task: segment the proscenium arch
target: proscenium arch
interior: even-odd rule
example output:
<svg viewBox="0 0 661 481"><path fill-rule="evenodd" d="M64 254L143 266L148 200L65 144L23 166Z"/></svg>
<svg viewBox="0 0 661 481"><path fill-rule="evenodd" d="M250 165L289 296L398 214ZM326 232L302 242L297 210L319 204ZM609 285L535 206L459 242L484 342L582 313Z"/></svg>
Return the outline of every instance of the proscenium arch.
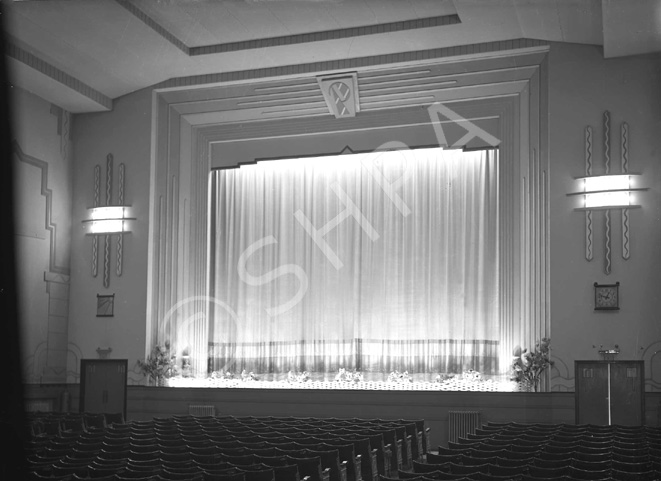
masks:
<svg viewBox="0 0 661 481"><path fill-rule="evenodd" d="M550 336L548 120L546 47L535 47L432 60L379 65L356 69L359 87L368 84L373 95L354 118L336 119L318 104L317 72L258 80L239 80L212 86L153 91L153 106L146 353L161 339L157 339L158 320L184 299L203 299L208 293L208 234L207 230L208 178L211 168L228 167L260 158L339 153L347 147L354 151L374 150L387 141L399 141L411 147L439 145L429 108L438 103L500 140L499 220L500 256L500 285L501 359L508 360L515 345L531 346L541 337ZM467 133L461 121L438 115L447 144L452 146ZM183 303L188 307L175 315L185 320L207 311L203 301ZM467 147L482 147L486 143L473 139ZM197 339L198 348L206 352L205 339ZM370 97L361 91L362 102ZM207 365L200 363L198 370L205 370Z"/></svg>

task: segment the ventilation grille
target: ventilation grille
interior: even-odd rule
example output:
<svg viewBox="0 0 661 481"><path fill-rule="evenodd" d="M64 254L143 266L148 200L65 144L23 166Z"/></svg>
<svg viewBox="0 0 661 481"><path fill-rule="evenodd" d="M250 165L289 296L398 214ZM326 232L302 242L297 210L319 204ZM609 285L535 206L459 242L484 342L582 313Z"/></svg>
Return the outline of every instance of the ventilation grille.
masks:
<svg viewBox="0 0 661 481"><path fill-rule="evenodd" d="M189 414L193 416L215 416L215 406L211 405L189 405Z"/></svg>
<svg viewBox="0 0 661 481"><path fill-rule="evenodd" d="M459 437L465 438L468 433L475 434L476 429L480 427L480 412L470 411L449 411L449 433L448 440L456 443Z"/></svg>

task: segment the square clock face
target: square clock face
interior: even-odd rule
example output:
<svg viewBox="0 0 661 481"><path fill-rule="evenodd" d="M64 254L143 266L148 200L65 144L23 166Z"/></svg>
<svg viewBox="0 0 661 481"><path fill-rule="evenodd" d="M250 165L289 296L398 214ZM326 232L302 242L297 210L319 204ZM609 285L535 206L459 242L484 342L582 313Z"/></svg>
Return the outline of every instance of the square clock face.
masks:
<svg viewBox="0 0 661 481"><path fill-rule="evenodd" d="M619 310L619 282L612 284L600 284L596 283L594 284L595 292L595 310Z"/></svg>

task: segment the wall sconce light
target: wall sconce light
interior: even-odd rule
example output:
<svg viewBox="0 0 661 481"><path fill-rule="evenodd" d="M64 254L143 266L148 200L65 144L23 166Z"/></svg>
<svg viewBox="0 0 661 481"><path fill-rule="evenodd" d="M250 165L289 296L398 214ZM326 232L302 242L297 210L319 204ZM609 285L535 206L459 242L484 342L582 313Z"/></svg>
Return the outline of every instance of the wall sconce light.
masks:
<svg viewBox="0 0 661 481"><path fill-rule="evenodd" d="M640 174L626 174L586 176L575 179L582 182L582 190L568 194L571 196L583 196L583 202L581 206L576 208L576 210L600 210L626 208L636 208L641 206L636 203L635 192L648 189L636 187L640 179Z"/></svg>
<svg viewBox="0 0 661 481"><path fill-rule="evenodd" d="M89 213L89 218L83 221L83 224L86 234L96 235L97 234L107 234L126 233L130 232L130 221L135 220L131 215L131 208L128 206L107 206L103 207L95 207L88 209Z"/></svg>
<svg viewBox="0 0 661 481"><path fill-rule="evenodd" d="M593 258L593 210L603 210L605 231L604 270L606 275L610 274L612 269L611 228L611 210L621 210L622 244L622 258L627 261L630 257L630 222L629 209L640 207L637 200L637 193L648 189L639 186L641 175L629 173L629 127L627 123L623 122L620 129L621 151L621 172L617 174L611 174L611 156L610 141L611 129L609 112L605 111L603 115L603 143L604 175L593 175L593 140L592 127L588 126L585 130L585 176L575 178L582 184L575 191L566 195L573 196L582 196L582 204L574 209L585 212L585 259L590 262Z"/></svg>
<svg viewBox="0 0 661 481"><path fill-rule="evenodd" d="M116 236L116 275L121 277L123 268L123 235L130 232L131 222L136 219L132 215L132 207L124 205L125 166L122 162L119 166L118 193L118 205L113 205L113 154L108 154L106 160L105 199L105 206L101 206L101 165L96 165L94 169L94 202L93 207L88 209L88 218L82 221L84 232L92 237L92 250L91 269L93 278L98 276L99 251L99 239L102 235L104 239L103 258L103 285L108 289L110 282L111 249L110 245L112 236Z"/></svg>

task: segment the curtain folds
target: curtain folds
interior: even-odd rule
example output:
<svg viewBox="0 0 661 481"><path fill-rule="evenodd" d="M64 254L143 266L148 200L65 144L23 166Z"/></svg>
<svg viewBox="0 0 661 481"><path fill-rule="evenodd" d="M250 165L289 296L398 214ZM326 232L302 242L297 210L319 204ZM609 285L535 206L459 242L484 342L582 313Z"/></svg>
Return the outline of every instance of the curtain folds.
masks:
<svg viewBox="0 0 661 481"><path fill-rule="evenodd" d="M210 182L210 297L208 322L196 323L200 332L179 336L177 348L195 338L192 355L205 359L209 370L279 374L290 370L332 374L342 368L369 373L388 373L395 370L421 374L458 373L471 368L486 374L497 374L500 331L498 315L498 153L494 150L471 152L421 149L319 158L263 162L235 169L213 171Z"/></svg>

